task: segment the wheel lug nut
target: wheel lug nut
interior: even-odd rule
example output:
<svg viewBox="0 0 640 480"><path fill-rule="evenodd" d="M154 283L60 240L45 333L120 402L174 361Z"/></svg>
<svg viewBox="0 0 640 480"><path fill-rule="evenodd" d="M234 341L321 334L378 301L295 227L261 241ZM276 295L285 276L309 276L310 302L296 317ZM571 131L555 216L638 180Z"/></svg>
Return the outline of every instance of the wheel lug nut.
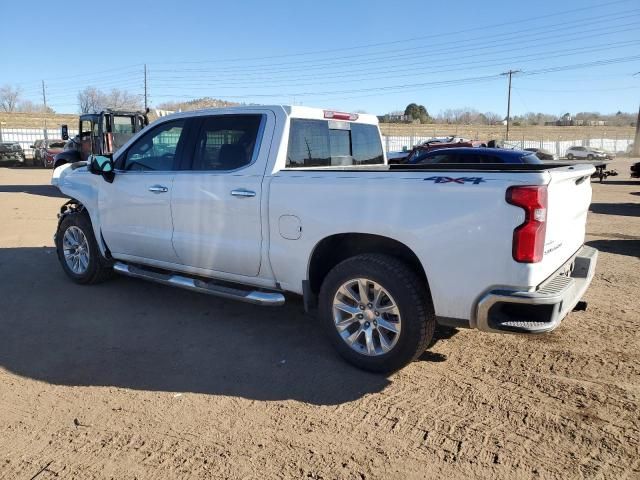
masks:
<svg viewBox="0 0 640 480"><path fill-rule="evenodd" d="M379 316L381 314L377 311L375 311L375 316Z"/></svg>
<svg viewBox="0 0 640 480"><path fill-rule="evenodd" d="M373 304L372 306L372 303L368 303L367 306L368 308L372 308Z"/></svg>
<svg viewBox="0 0 640 480"><path fill-rule="evenodd" d="M364 310L365 306L362 304L360 304L359 307L359 309Z"/></svg>
<svg viewBox="0 0 640 480"><path fill-rule="evenodd" d="M363 314L358 314L357 317L359 319L363 319Z"/></svg>

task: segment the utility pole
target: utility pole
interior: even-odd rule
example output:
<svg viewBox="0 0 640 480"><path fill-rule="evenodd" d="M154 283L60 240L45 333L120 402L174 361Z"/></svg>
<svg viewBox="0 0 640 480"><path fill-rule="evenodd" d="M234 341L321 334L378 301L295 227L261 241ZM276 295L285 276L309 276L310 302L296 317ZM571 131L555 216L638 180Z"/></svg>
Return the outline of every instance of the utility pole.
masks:
<svg viewBox="0 0 640 480"><path fill-rule="evenodd" d="M521 72L520 70L510 70L501 74L502 75L508 75L508 95L507 116L506 133L505 140L509 140L510 115L510 108L511 92L512 76L513 74Z"/></svg>
<svg viewBox="0 0 640 480"><path fill-rule="evenodd" d="M145 113L148 107L148 99L147 80L147 66L148 65L144 64L144 101Z"/></svg>
<svg viewBox="0 0 640 480"><path fill-rule="evenodd" d="M47 118L46 116L48 112L46 98L45 82L42 79L42 91L44 110L44 135L45 139L48 139L48 135Z"/></svg>
<svg viewBox="0 0 640 480"><path fill-rule="evenodd" d="M631 154L636 157L640 155L640 107L638 113L638 114L636 122L636 129L635 133L634 142ZM634 76L640 75L640 72L635 72Z"/></svg>

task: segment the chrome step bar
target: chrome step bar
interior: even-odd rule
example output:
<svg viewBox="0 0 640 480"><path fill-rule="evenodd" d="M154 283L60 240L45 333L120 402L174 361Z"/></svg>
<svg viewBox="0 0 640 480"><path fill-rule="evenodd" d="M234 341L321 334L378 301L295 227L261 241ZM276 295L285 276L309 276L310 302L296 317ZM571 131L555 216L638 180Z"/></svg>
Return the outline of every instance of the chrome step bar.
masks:
<svg viewBox="0 0 640 480"><path fill-rule="evenodd" d="M250 290L245 290L217 284L212 281L209 282L184 276L169 272L163 273L145 269L144 267L129 265L121 262L117 262L112 266L115 272L128 276L148 280L158 283L182 288L219 297L237 300L249 303L266 306L279 306L285 304L285 298L283 294L279 292L269 292Z"/></svg>

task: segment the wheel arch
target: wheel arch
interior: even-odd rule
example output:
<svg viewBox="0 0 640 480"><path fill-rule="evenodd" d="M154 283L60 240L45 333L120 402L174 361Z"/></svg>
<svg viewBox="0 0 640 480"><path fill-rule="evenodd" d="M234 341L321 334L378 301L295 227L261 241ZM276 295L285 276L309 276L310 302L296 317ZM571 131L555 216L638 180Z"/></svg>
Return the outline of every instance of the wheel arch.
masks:
<svg viewBox="0 0 640 480"><path fill-rule="evenodd" d="M422 264L416 254L405 244L395 239L381 235L361 233L338 233L324 238L317 243L311 253L308 265L306 287L304 291L305 297L312 297L314 305L324 279L331 269L344 260L359 254L370 253L385 254L399 259L412 269L425 283L428 293L431 297L427 275Z"/></svg>
<svg viewBox="0 0 640 480"><path fill-rule="evenodd" d="M93 230L93 233L97 241L98 247L102 256L107 259L111 259L111 253L102 234L101 229L96 228L97 224L90 211L81 201L75 198L71 198L67 202L60 207L60 212L58 215L58 224L55 231L57 232L63 219L68 215L76 213L86 215Z"/></svg>

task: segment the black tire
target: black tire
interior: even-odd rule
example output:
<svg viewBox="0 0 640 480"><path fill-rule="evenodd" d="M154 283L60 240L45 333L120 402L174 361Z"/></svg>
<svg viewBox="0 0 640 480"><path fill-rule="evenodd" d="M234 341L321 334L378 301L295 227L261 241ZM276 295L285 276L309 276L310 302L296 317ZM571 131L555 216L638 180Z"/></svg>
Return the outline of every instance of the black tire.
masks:
<svg viewBox="0 0 640 480"><path fill-rule="evenodd" d="M110 278L114 275L111 262L105 259L101 254L94 235L90 219L86 212L76 212L68 214L60 223L56 235L56 249L58 258L63 269L70 279L76 283L81 284L93 284L100 283ZM89 249L89 261L86 269L81 275L73 272L65 260L63 248L63 240L66 230L73 226L79 228L86 237Z"/></svg>
<svg viewBox="0 0 640 480"><path fill-rule="evenodd" d="M345 260L333 268L324 279L319 296L319 316L333 344L343 358L361 369L381 373L396 371L414 360L424 352L432 340L436 324L432 303L426 285L406 264L394 257L378 254L361 254ZM381 285L394 299L399 309L402 320L402 327L396 344L389 352L375 356L358 353L343 340L335 326L333 316L333 300L337 290L346 282L360 277L369 279Z"/></svg>
<svg viewBox="0 0 640 480"><path fill-rule="evenodd" d="M573 160L574 158L573 154L569 153L568 155L567 153L567 159L569 160Z"/></svg>
<svg viewBox="0 0 640 480"><path fill-rule="evenodd" d="M587 157L588 160L593 160L593 158L594 158L592 154L588 154Z"/></svg>

